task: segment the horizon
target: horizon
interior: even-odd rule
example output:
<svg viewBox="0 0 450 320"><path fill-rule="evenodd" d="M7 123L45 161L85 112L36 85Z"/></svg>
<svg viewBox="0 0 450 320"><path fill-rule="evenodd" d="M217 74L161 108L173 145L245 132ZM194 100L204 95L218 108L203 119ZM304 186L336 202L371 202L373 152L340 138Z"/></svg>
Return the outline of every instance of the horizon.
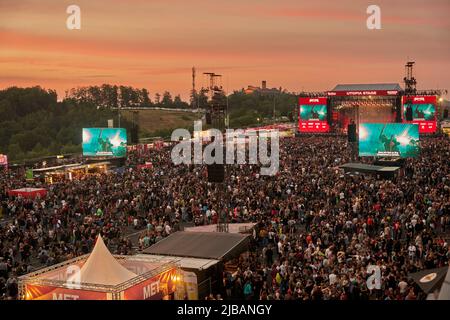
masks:
<svg viewBox="0 0 450 320"><path fill-rule="evenodd" d="M404 66L407 60L416 61L414 72L418 89L450 89L450 74L442 70L450 70L448 55L450 48L449 22L446 15L450 8L450 1L435 0L424 3L419 0L390 2L386 0L376 1L381 9L382 30L369 30L366 26L368 1L340 1L318 0L313 3L305 3L292 0L241 3L233 1L224 5L202 0L194 0L187 3L180 0L165 1L157 0L147 3L141 0L126 2L99 0L94 3L84 0L75 1L81 10L81 30L66 29L67 8L73 1L30 0L20 1L4 0L0 5L0 16L4 22L0 30L0 37L3 41L0 51L0 65L3 71L0 81L0 88L39 86L57 91L59 97L64 97L66 90L80 86L92 86L107 83L148 89L152 101L156 93L168 91L174 96L179 94L184 101L188 101L192 83L191 69L194 65L197 70L196 89L207 86L203 71L223 74L222 84L227 94L251 85L259 87L264 79L268 87L283 88L290 92L331 90L335 85L345 83L399 83L403 88Z"/></svg>

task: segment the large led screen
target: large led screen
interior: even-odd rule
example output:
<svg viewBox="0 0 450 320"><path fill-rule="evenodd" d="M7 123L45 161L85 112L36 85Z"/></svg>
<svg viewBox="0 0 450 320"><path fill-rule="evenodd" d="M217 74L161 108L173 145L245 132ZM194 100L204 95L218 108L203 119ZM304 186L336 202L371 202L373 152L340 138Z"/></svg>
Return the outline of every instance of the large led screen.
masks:
<svg viewBox="0 0 450 320"><path fill-rule="evenodd" d="M82 136L83 144L82 142L83 156L96 157L125 157L127 148L127 136L126 129L122 128L84 128L82 132Z"/></svg>
<svg viewBox="0 0 450 320"><path fill-rule="evenodd" d="M436 96L404 96L403 99L403 116L404 122L413 123L418 124L419 128L419 133L432 133L436 132L437 128L436 119L436 106L437 100ZM412 120L408 121L407 113L408 113L409 108L412 116Z"/></svg>
<svg viewBox="0 0 450 320"><path fill-rule="evenodd" d="M392 157L398 157L405 158L418 156L419 152L419 132L417 124L397 123L364 123L359 125L359 156Z"/></svg>
<svg viewBox="0 0 450 320"><path fill-rule="evenodd" d="M320 97L322 98L299 98L299 132L329 132L329 125L327 119L327 98Z"/></svg>
<svg viewBox="0 0 450 320"><path fill-rule="evenodd" d="M300 105L300 118L304 120L310 121L310 120L314 121L318 120L321 121L326 121L327 117L327 109L326 105Z"/></svg>

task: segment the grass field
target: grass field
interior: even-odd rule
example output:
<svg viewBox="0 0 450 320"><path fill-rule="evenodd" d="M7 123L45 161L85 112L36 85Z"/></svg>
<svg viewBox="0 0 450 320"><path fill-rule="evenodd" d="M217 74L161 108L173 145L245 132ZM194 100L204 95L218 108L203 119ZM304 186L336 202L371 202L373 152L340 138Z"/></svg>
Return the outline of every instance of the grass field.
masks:
<svg viewBox="0 0 450 320"><path fill-rule="evenodd" d="M177 128L189 128L193 127L194 121L199 119L199 115L196 113L165 110L139 110L138 117L140 133L140 137L159 136L170 135L173 130ZM129 120L132 120L132 112L127 110L122 110L122 116Z"/></svg>

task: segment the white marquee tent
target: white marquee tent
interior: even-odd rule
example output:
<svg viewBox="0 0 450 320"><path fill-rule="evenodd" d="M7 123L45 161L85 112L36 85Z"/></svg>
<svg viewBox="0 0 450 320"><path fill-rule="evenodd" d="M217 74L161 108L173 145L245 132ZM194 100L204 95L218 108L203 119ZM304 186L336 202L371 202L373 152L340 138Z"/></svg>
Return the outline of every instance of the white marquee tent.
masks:
<svg viewBox="0 0 450 320"><path fill-rule="evenodd" d="M124 267L116 260L107 248L100 234L97 239L95 247L87 260L78 272L69 278L69 281L73 283L86 283L106 285L117 285L136 277L137 275Z"/></svg>

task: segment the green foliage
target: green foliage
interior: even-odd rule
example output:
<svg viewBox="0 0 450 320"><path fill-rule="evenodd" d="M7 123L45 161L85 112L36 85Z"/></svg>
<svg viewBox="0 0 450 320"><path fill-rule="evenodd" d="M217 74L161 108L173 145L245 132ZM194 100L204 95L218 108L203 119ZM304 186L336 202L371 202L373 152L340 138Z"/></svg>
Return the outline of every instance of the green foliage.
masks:
<svg viewBox="0 0 450 320"><path fill-rule="evenodd" d="M108 108L99 108L89 101L68 98L62 102L57 102L56 93L50 90L46 91L39 87L27 88L17 88L13 87L5 90L0 90L0 136L0 153L7 154L10 161L36 158L55 154L81 152L81 133L83 127L107 127L107 119L113 119L117 122L117 112ZM130 130L131 124L126 119L122 119L122 126ZM99 100L101 104L107 103ZM92 92L97 92L95 88Z"/></svg>
<svg viewBox="0 0 450 320"><path fill-rule="evenodd" d="M152 106L147 89L139 89L128 86L120 86L105 84L101 86L91 86L74 88L66 92L66 100L70 100L79 103L85 103L93 105L97 107L106 108L116 108L120 106L124 108L133 107L148 107Z"/></svg>
<svg viewBox="0 0 450 320"><path fill-rule="evenodd" d="M181 95L176 95L173 99L171 94L169 91L165 91L162 96L158 93L155 94L155 101L154 105L155 107L171 109L183 109L190 108L190 105L182 100L180 96Z"/></svg>
<svg viewBox="0 0 450 320"><path fill-rule="evenodd" d="M114 119L116 124L118 120L117 107L147 107L154 106L168 108L189 108L189 104L183 101L179 95L173 96L167 91L161 95L156 92L153 104L149 97L149 92L145 89L137 89L127 86L121 86L105 84L100 86L81 87L67 91L65 99L58 103L56 92L52 90L45 90L39 87L23 88L13 87L0 91L0 153L7 154L10 160L14 161L64 153L70 153L81 152L81 129L85 127L106 127L108 119ZM267 94L258 93L246 94L240 90L228 96L228 109L231 127L239 128L261 124L280 116L290 116L295 109L296 101L296 96L286 92ZM198 102L201 108L208 104L205 91L197 93L191 93L192 104L196 106ZM151 134L169 138L172 131L168 128ZM121 126L131 132L131 123L122 117ZM221 103L226 103L226 96L221 96ZM187 119L187 115L181 115L183 120Z"/></svg>
<svg viewBox="0 0 450 320"><path fill-rule="evenodd" d="M170 138L173 131L173 129L162 129L154 132L150 135L149 136L165 138Z"/></svg>
<svg viewBox="0 0 450 320"><path fill-rule="evenodd" d="M287 92L281 92L274 94L261 94L257 92L251 94L247 94L241 91L236 91L228 97L228 107L230 118L230 126L235 128L259 124L268 119L273 119L275 112L275 117L285 116L289 117L295 109L297 99L295 95Z"/></svg>

